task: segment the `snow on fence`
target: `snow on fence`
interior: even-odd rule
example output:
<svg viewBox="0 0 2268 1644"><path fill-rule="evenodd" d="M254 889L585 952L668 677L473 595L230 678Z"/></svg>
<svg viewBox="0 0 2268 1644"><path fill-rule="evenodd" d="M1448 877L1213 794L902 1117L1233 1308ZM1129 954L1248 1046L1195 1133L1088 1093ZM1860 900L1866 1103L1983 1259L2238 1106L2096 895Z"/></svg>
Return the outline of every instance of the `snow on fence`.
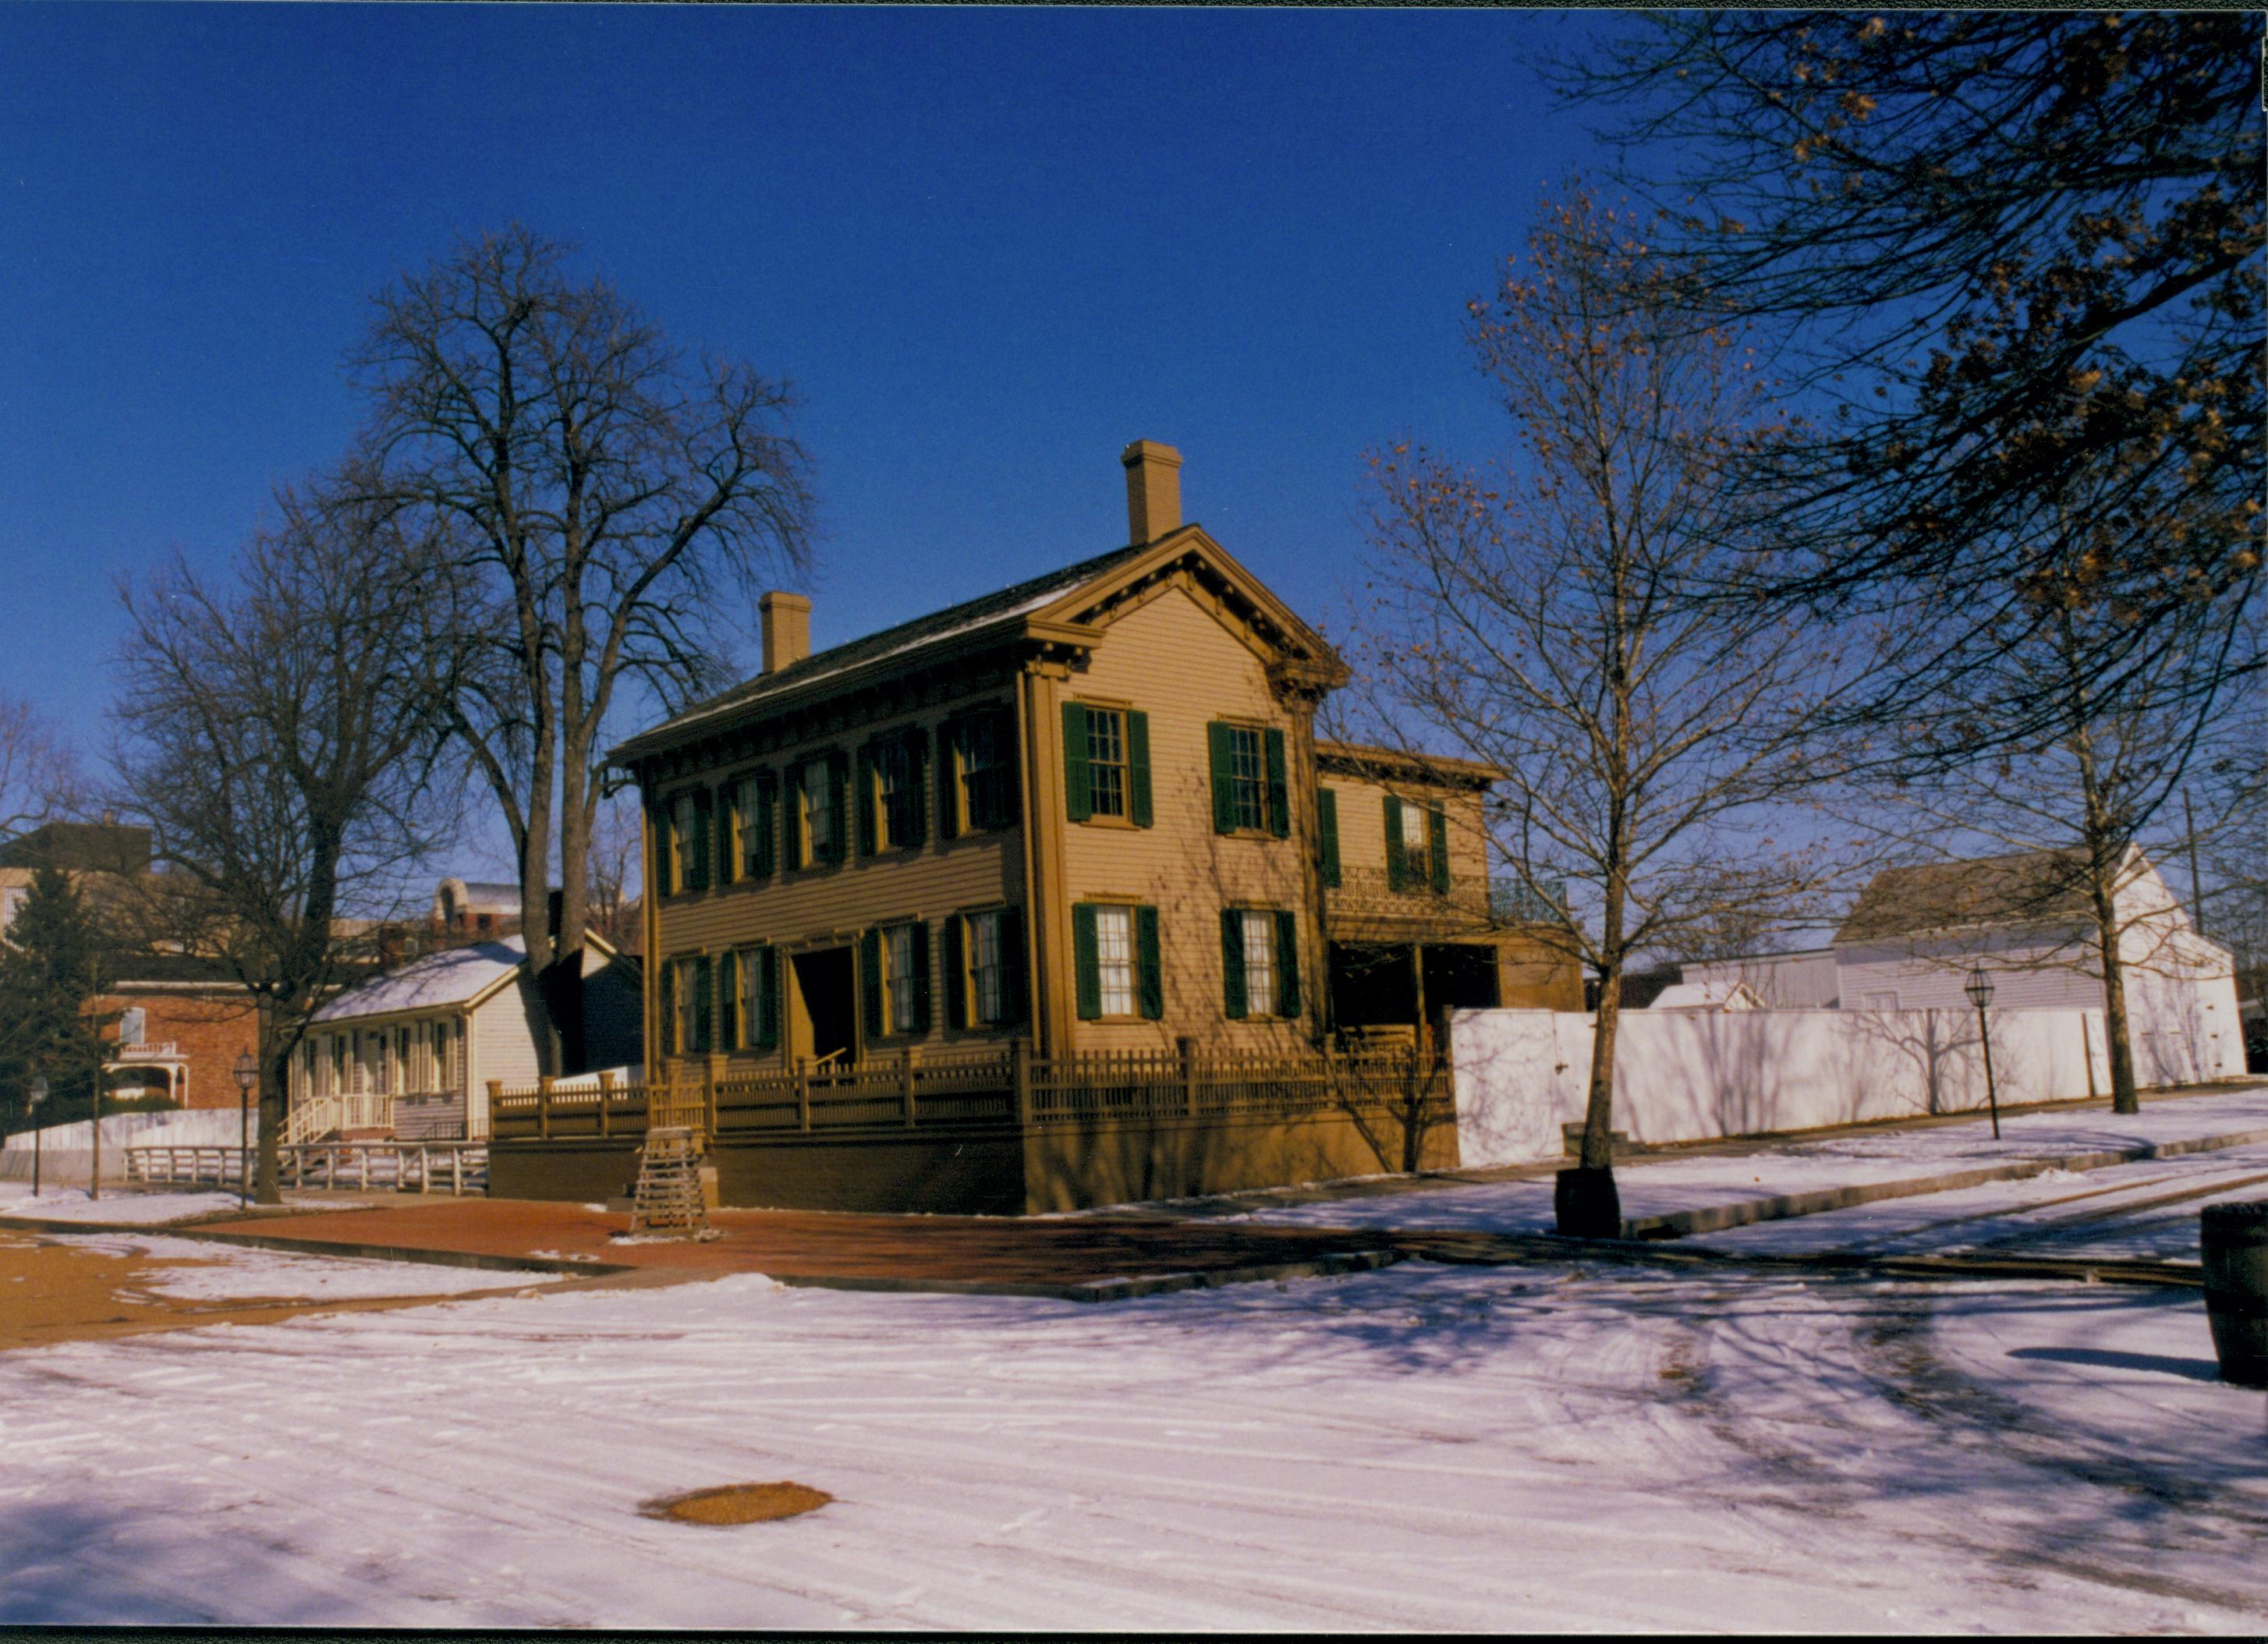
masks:
<svg viewBox="0 0 2268 1644"><path fill-rule="evenodd" d="M1843 1124L1983 1110L1988 1100L1975 1012L1932 1010L1625 1011L1616 1030L1614 1128L1635 1141L1659 1143L1812 1129ZM1584 1118L1594 1019L1587 1014L1528 1010L1469 1010L1453 1013L1452 1036L1460 1157L1467 1168L1550 1159L1565 1154L1563 1126ZM2097 1094L2109 1088L2108 1060L2100 1011L2041 1009L1991 1012L1992 1073L2003 1108Z"/></svg>

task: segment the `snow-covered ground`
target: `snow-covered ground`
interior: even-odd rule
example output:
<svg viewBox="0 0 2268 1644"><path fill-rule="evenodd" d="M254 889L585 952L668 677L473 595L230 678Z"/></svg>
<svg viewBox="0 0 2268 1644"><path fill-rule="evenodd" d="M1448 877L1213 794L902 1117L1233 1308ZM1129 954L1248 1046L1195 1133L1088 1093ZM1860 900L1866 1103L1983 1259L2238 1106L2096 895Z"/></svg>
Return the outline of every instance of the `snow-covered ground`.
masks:
<svg viewBox="0 0 2268 1644"><path fill-rule="evenodd" d="M597 1289L74 1344L0 1357L0 1623L775 1627L2259 1631L2268 1625L2268 1451L2262 1397L2217 1383L2195 1294L2040 1286L1929 1287L1565 1265L1469 1270L1410 1264L1364 1276L1193 1292L1112 1305L784 1289L754 1276L664 1288ZM653 1522L636 1511L647 1498L707 1485L785 1478L837 1498L806 1518L730 1529Z"/></svg>
<svg viewBox="0 0 2268 1644"><path fill-rule="evenodd" d="M144 1256L166 1263L197 1264L144 1271L141 1283L161 1294L192 1300L288 1299L329 1301L450 1294L556 1282L549 1275L463 1268L436 1264L306 1256L150 1234L51 1235L53 1242L80 1252L122 1257Z"/></svg>
<svg viewBox="0 0 2268 1644"><path fill-rule="evenodd" d="M10 1219L80 1220L137 1225L157 1225L239 1207L239 1196L233 1192L148 1193L109 1189L98 1199L91 1199L84 1188L47 1187L35 1199L26 1183L0 1182L0 1227Z"/></svg>
<svg viewBox="0 0 2268 1644"><path fill-rule="evenodd" d="M1884 1201L1858 1207L1697 1235L1686 1242L1720 1250L1782 1253L1837 1251L1892 1254L1930 1252L2014 1253L2193 1262L2199 1260L2199 1210L2207 1203L2268 1198L2268 1144L2162 1160L2143 1161L2084 1172L2051 1171L2024 1181L1994 1183L1967 1190Z"/></svg>
<svg viewBox="0 0 2268 1644"><path fill-rule="evenodd" d="M2268 1089L2256 1087L2234 1094L2149 1102L2139 1116L2117 1117L2098 1111L2039 1114L2007 1117L1998 1143L1983 1122L1907 1130L1887 1130L1778 1145L1742 1154L1664 1154L1616 1163L1616 1184L1625 1218L1639 1218L1705 1205L1936 1175L2030 1160L2268 1130ZM1259 1209L1248 1219L1267 1224L1407 1228L1457 1227L1509 1232L1547 1232L1555 1226L1552 1177L1543 1176L1455 1187L1421 1184L1406 1191Z"/></svg>

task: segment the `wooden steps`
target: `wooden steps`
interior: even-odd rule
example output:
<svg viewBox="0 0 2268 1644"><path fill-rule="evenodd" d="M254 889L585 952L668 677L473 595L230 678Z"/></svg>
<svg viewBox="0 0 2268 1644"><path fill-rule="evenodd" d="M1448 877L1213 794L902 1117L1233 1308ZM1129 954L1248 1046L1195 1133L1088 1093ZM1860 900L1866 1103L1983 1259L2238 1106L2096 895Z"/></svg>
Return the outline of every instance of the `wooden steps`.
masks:
<svg viewBox="0 0 2268 1644"><path fill-rule="evenodd" d="M631 1234L698 1238L708 1233L707 1205L693 1132L689 1127L661 1127L647 1131L632 1209Z"/></svg>

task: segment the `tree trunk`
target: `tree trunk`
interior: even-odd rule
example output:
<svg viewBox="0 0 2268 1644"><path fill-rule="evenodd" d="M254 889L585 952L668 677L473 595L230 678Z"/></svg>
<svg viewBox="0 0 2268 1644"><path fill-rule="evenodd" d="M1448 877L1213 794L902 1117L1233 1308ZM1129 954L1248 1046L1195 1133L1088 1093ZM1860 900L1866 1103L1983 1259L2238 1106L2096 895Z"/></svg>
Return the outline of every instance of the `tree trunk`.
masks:
<svg viewBox="0 0 2268 1644"><path fill-rule="evenodd" d="M1602 968L1600 977L1601 995L1596 1015L1584 1130L1579 1163L1585 1169L1611 1170L1614 1065L1619 1013L1619 989L1624 966L1618 955Z"/></svg>
<svg viewBox="0 0 2268 1644"><path fill-rule="evenodd" d="M286 1119L290 1052L275 1029L273 1006L262 1006L259 1036L260 1084L258 1090L258 1131L253 1199L261 1205L280 1205L280 1146Z"/></svg>
<svg viewBox="0 0 2268 1644"><path fill-rule="evenodd" d="M2110 1063L2114 1112L2122 1115L2138 1114L2140 1109L2125 999L2123 959L2110 888L2099 876L2094 888L2098 942L2103 973L2106 1039Z"/></svg>

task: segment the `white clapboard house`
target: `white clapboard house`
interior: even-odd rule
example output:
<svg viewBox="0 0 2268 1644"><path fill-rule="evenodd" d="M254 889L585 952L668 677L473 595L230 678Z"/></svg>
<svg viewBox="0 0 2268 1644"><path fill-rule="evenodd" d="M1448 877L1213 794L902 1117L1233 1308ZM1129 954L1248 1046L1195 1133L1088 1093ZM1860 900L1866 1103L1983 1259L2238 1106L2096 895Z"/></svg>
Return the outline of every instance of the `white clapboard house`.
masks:
<svg viewBox="0 0 2268 1644"><path fill-rule="evenodd" d="M1970 1009L1963 986L1980 962L1993 981L1992 1010L2067 1009L2102 1011L2104 996L2093 914L2074 851L2036 851L1989 858L1884 870L1870 881L1824 950L1684 965L1684 982L1719 988L1745 983L1768 1007L1860 1010ZM2198 933L2182 904L2141 851L2131 848L2121 867L2116 895L2129 1027L2139 1082L2161 1087L2242 1074L2245 1066L2232 955Z"/></svg>
<svg viewBox="0 0 2268 1644"><path fill-rule="evenodd" d="M483 1139L489 1134L488 1084L532 1084L539 1072L527 1006L525 943L516 935L434 952L341 992L320 1007L292 1066L289 1140L313 1140L327 1136L394 1136L405 1139ZM585 1059L593 1068L634 1065L641 1061L641 976L637 962L588 933L584 954Z"/></svg>

